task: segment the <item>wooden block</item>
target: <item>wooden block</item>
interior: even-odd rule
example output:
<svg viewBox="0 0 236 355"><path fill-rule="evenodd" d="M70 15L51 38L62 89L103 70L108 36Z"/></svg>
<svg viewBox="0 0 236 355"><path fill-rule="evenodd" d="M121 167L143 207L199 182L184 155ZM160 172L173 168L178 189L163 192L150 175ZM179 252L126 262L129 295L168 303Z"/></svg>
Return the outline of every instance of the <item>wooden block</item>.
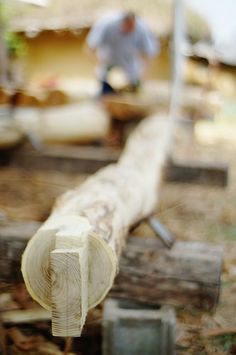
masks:
<svg viewBox="0 0 236 355"><path fill-rule="evenodd" d="M207 163L209 164L187 162L183 163L171 162L167 167L165 173L165 180L169 182L192 183L207 185L221 186L223 187L227 186L228 180L228 169L227 165L223 164L219 164Z"/></svg>
<svg viewBox="0 0 236 355"><path fill-rule="evenodd" d="M174 355L174 349L175 317L174 311L171 307L153 308L143 306L130 302L129 303L120 301L113 299L107 299L105 303L103 319L103 355L144 355Z"/></svg>
<svg viewBox="0 0 236 355"><path fill-rule="evenodd" d="M98 146L82 146L78 147L74 146L52 146L50 147L45 147L41 152L27 148L28 149L23 148L17 151L7 152L0 161L0 165L10 165L35 170L58 170L70 173L80 173L91 174L111 163L115 163L118 159L120 154L120 150L112 150L111 148ZM206 185L222 186L223 187L227 186L228 180L228 168L226 164L200 163L186 162L182 163L174 162L170 162L166 167L164 175L165 181L169 182L192 183Z"/></svg>
<svg viewBox="0 0 236 355"><path fill-rule="evenodd" d="M36 231L39 227L41 223L33 221L29 221L25 222L9 222L1 223L0 228L0 281L8 283L14 282L18 282L22 281L22 277L20 269L21 260L21 256L24 249L27 243L30 238Z"/></svg>
<svg viewBox="0 0 236 355"><path fill-rule="evenodd" d="M48 147L39 152L31 149L23 149L18 151L11 155L11 158L8 163L12 166L36 170L58 170L70 173L84 173L90 174L109 164L117 161L119 155L119 151L114 151L108 148L92 146L81 147L61 146L55 147Z"/></svg>
<svg viewBox="0 0 236 355"><path fill-rule="evenodd" d="M128 241L128 246L126 250L122 255L120 262L120 270L109 296L116 298L134 300L148 304L169 304L177 306L186 305L209 311L214 310L218 303L220 290L220 280L222 268L223 256L223 251L221 247L212 244L193 242L175 242L174 246L169 250L163 247L161 242L155 238L149 238L145 239L136 237L130 237Z"/></svg>
<svg viewBox="0 0 236 355"><path fill-rule="evenodd" d="M52 291L51 295L52 303L52 332L54 336L80 336L82 327L84 324L87 312L87 291L86 289L88 280L84 279L88 275L86 261L80 253L79 249L75 250L58 249L51 252L51 279Z"/></svg>

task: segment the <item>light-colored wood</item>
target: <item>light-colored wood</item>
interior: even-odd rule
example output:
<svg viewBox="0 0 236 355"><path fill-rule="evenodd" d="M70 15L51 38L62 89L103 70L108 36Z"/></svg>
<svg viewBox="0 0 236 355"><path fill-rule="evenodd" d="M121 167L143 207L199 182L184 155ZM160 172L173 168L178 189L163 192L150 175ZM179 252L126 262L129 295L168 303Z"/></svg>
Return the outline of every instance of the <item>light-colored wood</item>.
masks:
<svg viewBox="0 0 236 355"><path fill-rule="evenodd" d="M85 322L88 309L88 241L87 234L91 229L89 224L78 217L78 224L76 229L70 229L59 231L56 235L56 249L50 253L51 287L52 315L52 332L54 336L80 336L83 326Z"/></svg>
<svg viewBox="0 0 236 355"><path fill-rule="evenodd" d="M45 321L49 321L51 318L51 312L48 311L42 308L37 308L37 309L17 310L2 312L1 318L3 323L19 324L26 323L31 323Z"/></svg>
<svg viewBox="0 0 236 355"><path fill-rule="evenodd" d="M145 238L135 236L135 237L130 236L127 241L127 245L121 256L119 263L119 274L116 278L110 293L111 297L128 299L154 305L169 304L185 307L196 307L199 309L210 311L214 310L218 303L220 287L220 279L222 268L223 251L220 247L213 244L187 242L180 242L176 241L172 249L167 249L158 238L153 237ZM17 272L20 262L20 258L29 238L30 233L34 233L37 229L37 224L23 222L25 223L14 223L14 225L9 227L0 226L0 280L3 286L0 290L8 291L10 281L16 283L21 281ZM48 311L50 318L52 314Z"/></svg>
<svg viewBox="0 0 236 355"><path fill-rule="evenodd" d="M18 125L26 134L33 133L39 139L45 143L65 143L90 142L96 140L103 139L108 135L110 127L110 117L99 102L82 102L80 103L76 103L39 108L32 104L33 107L21 105L21 107L16 107L14 111L14 118Z"/></svg>
<svg viewBox="0 0 236 355"><path fill-rule="evenodd" d="M52 280L52 274L50 270L50 254L55 248L57 233L65 231L75 231L78 224L87 222L91 229L85 232L85 236L88 240L88 309L93 307L100 303L110 289L118 270L119 257L125 244L125 239L130 227L143 218L151 214L157 202L157 189L162 177L162 169L168 153L168 145L172 128L172 122L165 117L155 115L144 120L131 135L117 164L106 167L87 179L82 185L68 192L58 199L49 218L29 242L23 256L22 263L22 271L26 285L31 295L43 306L48 309L52 308L51 290ZM79 231L75 236L79 241L81 237ZM75 287L79 296L78 282L77 286L69 285ZM68 296L68 305L71 300ZM74 244L73 249L78 249Z"/></svg>

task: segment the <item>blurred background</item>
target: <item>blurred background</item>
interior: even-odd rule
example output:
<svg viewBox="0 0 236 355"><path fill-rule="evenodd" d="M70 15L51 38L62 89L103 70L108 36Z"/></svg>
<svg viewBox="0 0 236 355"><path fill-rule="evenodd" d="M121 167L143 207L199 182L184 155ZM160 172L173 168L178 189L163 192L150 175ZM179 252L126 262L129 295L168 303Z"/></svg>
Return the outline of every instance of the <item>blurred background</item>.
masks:
<svg viewBox="0 0 236 355"><path fill-rule="evenodd" d="M160 193L160 202L155 214L180 241L198 241L220 245L224 250L224 265L222 273L220 301L215 313L203 312L187 306L176 309L177 324L176 345L177 354L236 354L236 344L235 288L236 282L236 112L236 0L189 0L183 1L159 0L142 2L135 0L118 1L110 0L0 0L0 266L0 296L0 353L10 354L29 354L66 354L70 348L71 354L101 354L101 328L102 306L98 307L90 315L82 337L69 346L61 339L52 337L50 331L50 316L44 314L33 320L26 311L38 308L25 289L20 272L20 259L23 250L19 241L22 235L30 237L36 229L49 215L55 199L65 191L83 182L86 177L108 163L116 161L129 135L139 122L152 114L171 114L176 123L171 148L169 165L181 170L181 177L176 173L164 181ZM87 35L96 21L102 17L122 10L132 10L146 22L159 42L160 50L153 59L138 92L127 91L127 79L121 70L111 71L109 79L117 94L101 99L99 95L99 84L96 74L96 57L89 52L86 43ZM211 329L219 328L224 331L210 337L201 335ZM142 225L134 231L137 235L144 236L151 233ZM176 97L176 106L170 112L170 104ZM8 314L12 311L21 311L20 315ZM194 168L197 179L191 177ZM176 80L179 84L172 90Z"/></svg>

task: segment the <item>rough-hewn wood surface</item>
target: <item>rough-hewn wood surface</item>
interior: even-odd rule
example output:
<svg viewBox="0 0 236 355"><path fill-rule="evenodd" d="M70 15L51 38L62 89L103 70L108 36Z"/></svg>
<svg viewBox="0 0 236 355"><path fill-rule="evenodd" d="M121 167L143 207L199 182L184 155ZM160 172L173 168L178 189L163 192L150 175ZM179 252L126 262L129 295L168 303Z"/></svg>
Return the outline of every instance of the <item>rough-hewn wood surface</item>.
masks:
<svg viewBox="0 0 236 355"><path fill-rule="evenodd" d="M222 263L222 249L212 244L185 242L177 242L171 250L166 249L158 239L154 238L142 238L133 236L128 238L126 247L122 254L119 265L119 273L111 290L110 295L117 298L125 298L156 305L161 304L168 304L182 306L190 306L205 310L213 310L217 304L220 290L220 279ZM0 281L4 283L8 282L17 283L21 281L19 270L21 256L31 234L35 233L40 223L26 222L0 226Z"/></svg>
<svg viewBox="0 0 236 355"><path fill-rule="evenodd" d="M33 298L46 308L51 309L52 305L51 294L51 283L50 254L54 249L59 234L64 232L68 235L70 231L75 230L75 226L87 221L91 227L91 232L86 233L89 239L88 268L88 308L92 308L102 300L112 286L118 267L118 260L125 243L125 239L130 227L150 214L154 209L158 198L157 189L162 177L162 169L168 154L168 146L171 133L172 122L167 117L154 115L141 123L131 135L117 164L111 165L101 170L89 178L77 188L68 192L58 199L49 218L29 242L22 259L22 272L28 289ZM64 333L70 336L70 325L67 321L68 330ZM79 245L81 236L79 231L77 237ZM68 294L68 304L70 304L70 294ZM66 265L69 269L71 265ZM78 293L82 291L78 288Z"/></svg>
<svg viewBox="0 0 236 355"><path fill-rule="evenodd" d="M53 171L57 170L70 173L85 173L90 174L95 173L99 169L108 165L108 164L117 162L121 153L119 148L115 148L100 146L64 146L57 145L53 146L44 146L41 151L37 151L28 146L24 146L16 151L9 153L1 154L0 165L9 165L36 171L41 170ZM219 186L225 187L228 182L228 168L227 164L209 162L205 163L197 160L190 160L178 161L171 159L166 166L163 176L164 180L169 182L190 183Z"/></svg>
<svg viewBox="0 0 236 355"><path fill-rule="evenodd" d="M212 310L216 307L219 298L223 251L220 247L210 244L194 242L176 242L171 250L162 247L159 241L154 238L143 239L135 237L130 237L128 247L122 256L120 263L120 270L110 294L116 298L121 298L132 299L150 304L166 304L192 306L199 308L199 309Z"/></svg>

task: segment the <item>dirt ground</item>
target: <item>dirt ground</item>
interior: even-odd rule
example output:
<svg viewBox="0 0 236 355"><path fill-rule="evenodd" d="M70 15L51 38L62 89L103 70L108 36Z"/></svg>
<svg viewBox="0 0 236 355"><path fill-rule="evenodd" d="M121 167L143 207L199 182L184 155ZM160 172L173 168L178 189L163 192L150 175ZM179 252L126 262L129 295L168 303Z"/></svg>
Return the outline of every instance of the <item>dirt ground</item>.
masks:
<svg viewBox="0 0 236 355"><path fill-rule="evenodd" d="M178 354L236 354L236 299L235 295L236 287L236 173L235 159L236 149L234 140L227 140L201 144L193 140L184 139L180 143L178 137L178 143L174 150L174 155L179 159L193 159L197 161L214 161L228 164L229 170L229 182L226 188L207 186L199 186L187 184L165 184L161 190L159 207L156 213L162 222L181 240L202 241L221 245L224 249L224 264L221 282L221 292L219 304L214 314L204 314L187 308L176 311L179 324L177 332L177 344ZM212 328L224 329L229 327L233 330L232 334L226 333L220 336L208 337L206 332Z"/></svg>
<svg viewBox="0 0 236 355"><path fill-rule="evenodd" d="M161 222L165 224L178 240L202 241L221 245L224 249L224 264L222 276L220 302L214 314L204 313L187 307L176 310L177 318L177 332L176 336L177 354L197 355L204 354L236 354L236 318L235 314L236 304L236 208L236 168L235 163L236 145L231 141L218 142L207 144L199 143L192 139L189 132L178 132L177 137L178 144L173 147L173 155L179 159L193 159L199 161L215 161L227 163L229 167L229 182L227 188L174 183L164 183L160 190L159 204L157 208L156 213ZM0 218L14 220L34 220L43 221L47 216L55 198L66 190L83 181L85 176L66 175L58 172L43 172L33 173L11 169L1 169L0 176ZM232 332L216 336L209 336L209 329L217 329L231 328ZM135 230L137 234L151 233L142 226Z"/></svg>

